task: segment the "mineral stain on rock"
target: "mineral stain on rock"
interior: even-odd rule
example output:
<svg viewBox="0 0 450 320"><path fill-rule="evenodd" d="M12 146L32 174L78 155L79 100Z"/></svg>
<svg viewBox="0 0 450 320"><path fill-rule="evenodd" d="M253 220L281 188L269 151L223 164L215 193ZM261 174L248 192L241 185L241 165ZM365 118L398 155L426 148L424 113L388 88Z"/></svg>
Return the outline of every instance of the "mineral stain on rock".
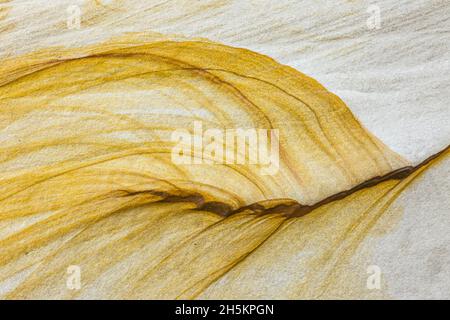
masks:
<svg viewBox="0 0 450 320"><path fill-rule="evenodd" d="M313 79L258 53L202 40L192 41L164 38L137 43L132 38L78 49L52 48L5 61L0 68L0 129L7 138L2 143L0 158L0 287L3 298L216 298L279 297L304 298L333 296L339 287L345 287L349 296L361 297L361 285L348 277L353 271L345 269L348 261L358 254L359 246L395 201L432 166L437 166L448 157L448 148L415 168L388 148L362 126L343 102ZM189 127L193 121L200 121L208 128L259 128L280 130L280 168L274 176L260 175L259 164L177 165L171 161L171 131ZM70 265L80 266L83 282L80 290L68 291L63 280ZM283 273L275 284L267 270L276 267Z"/></svg>

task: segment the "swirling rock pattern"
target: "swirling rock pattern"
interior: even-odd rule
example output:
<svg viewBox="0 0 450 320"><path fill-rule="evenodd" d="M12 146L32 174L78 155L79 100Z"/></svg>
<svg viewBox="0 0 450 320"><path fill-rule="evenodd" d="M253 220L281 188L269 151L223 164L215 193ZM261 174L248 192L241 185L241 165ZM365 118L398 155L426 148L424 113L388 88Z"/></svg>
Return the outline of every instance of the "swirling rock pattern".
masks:
<svg viewBox="0 0 450 320"><path fill-rule="evenodd" d="M429 166L441 170L449 151L417 167L408 167L408 162L390 150L362 126L342 101L314 80L263 55L203 40L192 41L164 39L136 43L132 39L76 49L44 50L6 61L0 69L0 122L2 141L0 187L0 291L5 298L255 298L380 297L387 293L366 291L364 280L352 278L357 262L366 259L365 243L392 221L385 217L398 216L392 209L400 194L423 179L423 174ZM172 142L169 135L176 129L190 128L193 121L201 121L206 128L262 128L279 130L280 168L275 175L261 175L259 166L246 164L176 165L171 159ZM83 287L78 291L67 290L64 279L69 265L79 265L83 271ZM401 176L388 174L403 171Z"/></svg>

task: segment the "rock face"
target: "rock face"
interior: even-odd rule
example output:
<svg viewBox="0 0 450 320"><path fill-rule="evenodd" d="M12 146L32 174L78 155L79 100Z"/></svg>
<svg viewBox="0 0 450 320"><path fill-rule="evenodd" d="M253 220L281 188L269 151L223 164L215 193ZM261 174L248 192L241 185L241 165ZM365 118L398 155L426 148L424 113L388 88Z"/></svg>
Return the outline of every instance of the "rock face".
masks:
<svg viewBox="0 0 450 320"><path fill-rule="evenodd" d="M36 29L29 21L21 29L13 22L24 13L14 0L6 4L0 26L4 56L0 69L0 138L2 142L0 162L0 296L7 299L24 298L230 298L449 298L449 214L448 109L443 108L440 89L448 79L448 73L439 75L427 69L407 69L414 53L390 64L380 63L394 55L398 34L408 25L388 19L394 15L407 17L416 33L401 41L419 41L417 34L423 25L432 31L447 23L439 18L444 4L438 1L428 10L409 6L400 13L394 5L386 5L380 17L376 6L360 13L361 5L324 7L311 16L310 27L293 15L294 1L270 7L271 17L245 15L258 26L266 21L268 26L256 31L251 26L219 24L237 9L237 3L212 1L207 7L191 7L179 15L174 1L164 13L153 8L146 11L145 4L110 5L86 4L79 30L57 24L60 18L47 8L44 16L52 22L45 31L37 31L14 52L11 37ZM203 39L154 34L135 16L116 22L118 8L150 17L156 15L155 32L165 23L189 36L210 35L206 29L197 30L195 17L203 17L206 25L221 27L213 33L224 42L259 49L297 68L304 63L346 98L351 108L315 80L260 53ZM430 67L440 62L441 47L432 36L427 46ZM376 52L364 67L361 46L366 44ZM360 14L372 16L362 28L354 22ZM365 127L377 132L386 127L388 138L380 140ZM419 90L413 104L401 95ZM402 113L385 111L396 100ZM37 9L30 10L30 21L40 21ZM421 79L407 86L406 73ZM386 81L399 89L399 95L386 89ZM120 26L126 25L136 33L124 35ZM424 10L426 19L419 19L413 14ZM270 19L293 16L277 24ZM79 11L69 6L70 20ZM422 104L431 100L430 115ZM301 41L305 50L299 52L295 40ZM405 130L405 122L417 129L413 132ZM343 67L350 76L341 82ZM331 31L320 36L319 28ZM99 37L99 26L107 26ZM431 118L435 129L428 130Z"/></svg>

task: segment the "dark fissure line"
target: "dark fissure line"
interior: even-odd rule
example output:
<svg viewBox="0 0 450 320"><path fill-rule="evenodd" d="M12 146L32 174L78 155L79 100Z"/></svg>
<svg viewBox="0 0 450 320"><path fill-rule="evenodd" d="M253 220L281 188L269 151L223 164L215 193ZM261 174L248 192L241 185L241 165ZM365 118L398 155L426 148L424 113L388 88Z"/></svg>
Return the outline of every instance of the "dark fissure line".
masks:
<svg viewBox="0 0 450 320"><path fill-rule="evenodd" d="M371 187L388 180L403 180L416 171L438 157L449 149L450 145L448 145L445 149L431 156L416 166L409 166L397 169L385 175L372 178L350 189L330 196L312 205L303 205L298 203L290 205L283 205L283 204L264 210L264 214L277 213L282 213L288 217L300 217L307 214L321 206L344 198L360 190Z"/></svg>
<svg viewBox="0 0 450 320"><path fill-rule="evenodd" d="M273 214L280 213L289 218L297 217L301 217L322 206L335 201L340 200L360 190L371 187L388 180L403 180L419 169L446 152L450 149L450 144L445 149L431 156L416 166L409 166L398 169L382 176L377 176L357 185L351 189L334 194L312 205L303 205L299 203L282 204L269 208L265 207L260 203L255 203L235 210L228 204L221 202L205 202L203 195L196 193L183 196L177 196L163 192L153 191L126 192L126 196L134 195L138 193L149 193L163 197L160 202L172 203L175 202L192 202L196 204L198 210L208 211L226 217L248 210L252 210L260 214Z"/></svg>

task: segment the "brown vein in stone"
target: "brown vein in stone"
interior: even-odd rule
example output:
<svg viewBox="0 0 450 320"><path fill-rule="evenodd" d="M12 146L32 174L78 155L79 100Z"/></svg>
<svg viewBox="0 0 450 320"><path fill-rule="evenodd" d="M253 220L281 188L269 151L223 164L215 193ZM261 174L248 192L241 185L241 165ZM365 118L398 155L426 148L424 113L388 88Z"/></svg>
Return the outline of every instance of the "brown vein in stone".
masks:
<svg viewBox="0 0 450 320"><path fill-rule="evenodd" d="M444 149L437 153L429 157L416 166L408 166L393 171L385 175L374 177L348 190L337 193L322 200L313 205L303 205L299 203L292 204L293 200L289 200L287 204L279 204L270 208L270 199L264 205L260 203L256 203L234 210L226 203L214 201L212 202L206 202L201 194L195 194L187 196L175 196L153 191L144 191L164 197L163 202L170 202L183 201L195 203L197 205L197 209L211 212L219 215L225 217L247 210L258 212L262 214L274 214L279 213L290 218L301 217L322 206L345 198L354 193L363 189L372 187L382 182L389 180L403 180L441 155L450 150L450 145ZM130 196L137 193L129 192ZM274 202L278 199L272 199Z"/></svg>

